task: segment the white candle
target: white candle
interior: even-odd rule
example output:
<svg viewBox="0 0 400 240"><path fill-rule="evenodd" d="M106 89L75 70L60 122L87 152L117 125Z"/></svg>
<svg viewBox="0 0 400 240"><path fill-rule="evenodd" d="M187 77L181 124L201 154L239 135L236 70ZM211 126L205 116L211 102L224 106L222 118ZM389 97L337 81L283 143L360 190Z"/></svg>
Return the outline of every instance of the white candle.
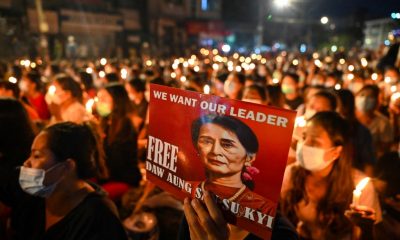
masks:
<svg viewBox="0 0 400 240"><path fill-rule="evenodd" d="M92 110L95 100L93 99L89 99L86 103L85 108L86 106L86 111L91 114L92 114Z"/></svg>
<svg viewBox="0 0 400 240"><path fill-rule="evenodd" d="M54 95L56 91L56 87L53 85L51 85L48 90L48 92L52 97Z"/></svg>
<svg viewBox="0 0 400 240"><path fill-rule="evenodd" d="M203 91L205 94L209 94L210 93L210 89L209 85L205 85L203 89Z"/></svg>
<svg viewBox="0 0 400 240"><path fill-rule="evenodd" d="M360 197L362 193L362 191L366 186L371 178L367 177L363 179L357 184L355 191L354 189L353 194L353 199L352 203L354 206L358 206L359 204Z"/></svg>

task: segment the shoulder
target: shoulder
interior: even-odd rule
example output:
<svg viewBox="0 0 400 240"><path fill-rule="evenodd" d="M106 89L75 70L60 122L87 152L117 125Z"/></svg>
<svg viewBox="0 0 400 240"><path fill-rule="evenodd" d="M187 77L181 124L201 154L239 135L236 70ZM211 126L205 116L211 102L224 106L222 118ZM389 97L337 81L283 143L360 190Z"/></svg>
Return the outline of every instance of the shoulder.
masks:
<svg viewBox="0 0 400 240"><path fill-rule="evenodd" d="M239 203L249 207L253 209L256 209L264 213L268 212L272 214L274 213L277 205L277 203L275 203L271 200L260 195L254 192L247 188L246 189L240 196L238 200Z"/></svg>

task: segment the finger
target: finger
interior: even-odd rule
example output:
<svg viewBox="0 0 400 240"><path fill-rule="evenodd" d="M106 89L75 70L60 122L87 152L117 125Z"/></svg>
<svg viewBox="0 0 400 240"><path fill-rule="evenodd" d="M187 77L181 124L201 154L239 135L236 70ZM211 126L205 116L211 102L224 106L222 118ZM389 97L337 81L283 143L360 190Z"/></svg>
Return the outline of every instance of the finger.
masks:
<svg viewBox="0 0 400 240"><path fill-rule="evenodd" d="M212 235L218 234L217 233L218 231L216 226L213 220L210 215L207 211L202 205L198 199L193 199L191 202L191 204L197 215L200 223L201 225L207 233L207 234Z"/></svg>
<svg viewBox="0 0 400 240"><path fill-rule="evenodd" d="M192 207L188 198L187 197L184 201L184 213L189 226L190 236L191 234L191 239L200 239L205 236L206 236L204 231L198 220L197 214L196 213Z"/></svg>
<svg viewBox="0 0 400 240"><path fill-rule="evenodd" d="M211 195L208 191L205 191L204 198L205 203L208 210L213 220L218 227L226 227L226 222L221 211L218 207Z"/></svg>

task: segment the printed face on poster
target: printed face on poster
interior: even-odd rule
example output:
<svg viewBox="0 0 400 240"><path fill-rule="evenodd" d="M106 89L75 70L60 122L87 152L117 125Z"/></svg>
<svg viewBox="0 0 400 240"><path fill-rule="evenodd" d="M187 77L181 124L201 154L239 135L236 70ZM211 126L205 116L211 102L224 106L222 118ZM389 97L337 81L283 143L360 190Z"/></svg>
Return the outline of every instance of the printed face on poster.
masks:
<svg viewBox="0 0 400 240"><path fill-rule="evenodd" d="M266 239L270 238L289 148L296 114L292 111L243 102L174 88L151 84L150 91L149 124L149 134L146 167L148 179L163 189L182 199L186 197L202 199L205 189L216 195L218 203L227 221Z"/></svg>

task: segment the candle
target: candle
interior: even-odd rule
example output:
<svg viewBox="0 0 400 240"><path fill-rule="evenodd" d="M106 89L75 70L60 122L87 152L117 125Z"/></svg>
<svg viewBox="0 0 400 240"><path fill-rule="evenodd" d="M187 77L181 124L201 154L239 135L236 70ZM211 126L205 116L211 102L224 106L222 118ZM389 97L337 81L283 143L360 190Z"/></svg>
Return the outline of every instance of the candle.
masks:
<svg viewBox="0 0 400 240"><path fill-rule="evenodd" d="M48 92L52 97L54 95L56 91L56 87L53 85L51 85L48 90Z"/></svg>
<svg viewBox="0 0 400 240"><path fill-rule="evenodd" d="M209 85L205 85L203 89L203 91L205 94L209 94L210 93L210 89Z"/></svg>
<svg viewBox="0 0 400 240"><path fill-rule="evenodd" d="M398 92L394 93L391 97L391 101L394 102L398 99L400 98L400 92Z"/></svg>
<svg viewBox="0 0 400 240"><path fill-rule="evenodd" d="M362 193L362 191L366 186L371 178L367 177L363 179L357 184L355 191L354 189L353 194L353 199L352 203L354 206L358 206L359 204L360 197Z"/></svg>
<svg viewBox="0 0 400 240"><path fill-rule="evenodd" d="M85 108L86 106L86 111L91 114L92 113L92 109L95 101L94 99L89 99L86 103Z"/></svg>
<svg viewBox="0 0 400 240"><path fill-rule="evenodd" d="M295 124L296 127L305 127L307 122L306 121L304 117L305 116L300 116L302 117L296 117Z"/></svg>

